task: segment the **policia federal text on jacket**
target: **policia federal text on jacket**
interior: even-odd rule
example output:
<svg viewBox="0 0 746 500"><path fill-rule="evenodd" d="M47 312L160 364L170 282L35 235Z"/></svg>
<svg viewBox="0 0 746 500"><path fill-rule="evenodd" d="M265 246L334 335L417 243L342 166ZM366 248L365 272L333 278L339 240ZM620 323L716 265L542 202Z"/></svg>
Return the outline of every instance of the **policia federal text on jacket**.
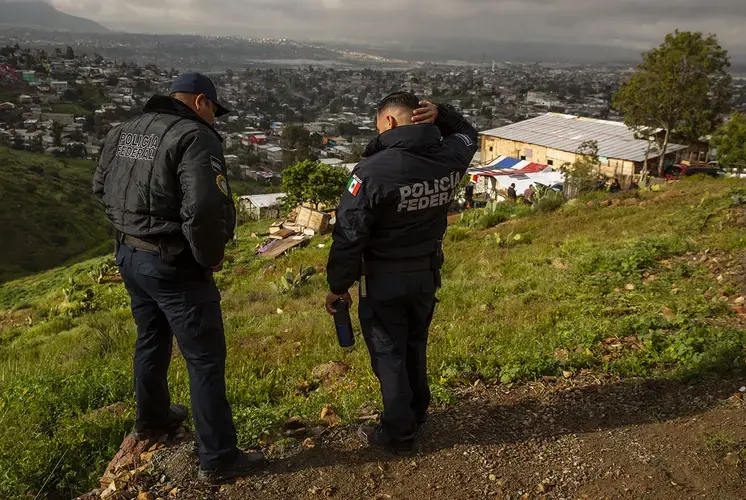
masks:
<svg viewBox="0 0 746 500"><path fill-rule="evenodd" d="M200 478L215 481L246 474L264 461L261 454L247 455L238 450L231 410L226 398L225 379L226 349L219 293L211 273L223 261L225 245L233 238L235 211L227 178L220 136L213 126L216 117L229 111L219 103L213 82L201 74L184 74L173 82L170 96L154 96L145 106L143 115L114 128L107 136L93 183L93 191L102 198L108 216L118 235L117 263L131 298L131 306L138 332L135 348L134 367L137 410L135 433L137 438L145 438L174 430L188 417L187 407L170 404L167 373L172 351L172 335L176 338L188 367L193 416L199 449Z"/></svg>
<svg viewBox="0 0 746 500"><path fill-rule="evenodd" d="M374 371L380 382L384 407L380 426L360 429L370 443L398 451L408 451L413 445L419 425L425 421L430 400L426 368L426 347L428 331L436 302L435 293L440 284L440 269L443 262L441 242L446 229L448 209L456 194L460 181L477 149L477 131L450 106L434 106L407 93L395 93L383 100L376 116L380 135L366 149L365 158L355 169L337 210L337 217L327 269L330 294L327 300L327 310L339 296L350 301L348 291L356 280L361 280L359 316ZM416 123L421 119L431 121L435 117L434 123Z"/></svg>

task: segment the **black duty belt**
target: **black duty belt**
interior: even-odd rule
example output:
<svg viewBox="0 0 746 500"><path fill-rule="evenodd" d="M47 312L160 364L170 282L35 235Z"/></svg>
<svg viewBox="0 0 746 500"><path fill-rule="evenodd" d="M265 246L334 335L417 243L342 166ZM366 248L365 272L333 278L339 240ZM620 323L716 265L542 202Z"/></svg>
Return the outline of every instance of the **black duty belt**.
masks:
<svg viewBox="0 0 746 500"><path fill-rule="evenodd" d="M432 270L434 271L440 269L441 265L437 260L432 257L424 257L422 258L405 259L397 260L373 261L366 260L363 264L363 275L370 276L380 274L392 274L410 272Z"/></svg>
<svg viewBox="0 0 746 500"><path fill-rule="evenodd" d="M160 254L160 249L159 245L143 239L128 235L124 235L122 241L126 245L130 246L138 250L156 254Z"/></svg>

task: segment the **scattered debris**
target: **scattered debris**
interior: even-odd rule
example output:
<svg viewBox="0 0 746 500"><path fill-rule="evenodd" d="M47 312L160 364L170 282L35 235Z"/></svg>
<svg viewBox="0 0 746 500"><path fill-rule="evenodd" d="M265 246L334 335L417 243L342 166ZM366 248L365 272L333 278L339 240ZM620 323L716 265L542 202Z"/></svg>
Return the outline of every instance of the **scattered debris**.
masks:
<svg viewBox="0 0 746 500"><path fill-rule="evenodd" d="M305 207L300 207L291 213L287 221L273 224L269 230L269 237L262 243L256 246L256 254L273 259L283 255L291 249L307 244L310 239L317 234L322 234L329 230L331 215L327 213L318 211Z"/></svg>
<svg viewBox="0 0 746 500"><path fill-rule="evenodd" d="M331 215L328 213L318 211L305 207L301 207L298 212L295 223L300 226L311 229L317 233L325 233L329 227L331 219Z"/></svg>
<svg viewBox="0 0 746 500"><path fill-rule="evenodd" d="M557 348L555 351L553 356L556 360L564 362L569 360L569 351L566 349L561 348Z"/></svg>
<svg viewBox="0 0 746 500"><path fill-rule="evenodd" d="M333 361L328 363L322 364L315 367L312 372L312 379L320 383L326 387L333 385L349 371L350 367L342 362L337 361Z"/></svg>
<svg viewBox="0 0 746 500"><path fill-rule="evenodd" d="M257 250L257 254L269 258L276 258L284 254L291 249L306 244L310 239L310 237L305 235L297 235L293 235L282 239L277 239L270 237L269 241L263 246Z"/></svg>
<svg viewBox="0 0 746 500"><path fill-rule="evenodd" d="M330 404L326 404L323 408L320 414L320 419L326 426L332 427L339 424L340 420L335 411L334 407Z"/></svg>
<svg viewBox="0 0 746 500"><path fill-rule="evenodd" d="M158 450L181 445L187 441L188 431L183 427L173 434L160 436L156 439L137 440L132 433L126 437L121 444L119 450L107 467L100 481L100 488L78 498L89 500L94 499L117 500L154 500L178 489L167 483L164 475L159 483L156 476L151 476L152 470L151 466L154 454Z"/></svg>
<svg viewBox="0 0 746 500"><path fill-rule="evenodd" d="M674 312L670 307L664 306L662 310L662 313L664 317L667 321L672 321L675 317L676 316Z"/></svg>
<svg viewBox="0 0 746 500"><path fill-rule="evenodd" d="M302 429L306 427L306 425L302 418L298 416L294 416L285 421L284 425L285 429L290 430L297 430Z"/></svg>
<svg viewBox="0 0 746 500"><path fill-rule="evenodd" d="M306 448L311 449L315 447L315 445L313 439L309 438L307 438L302 442L302 446Z"/></svg>

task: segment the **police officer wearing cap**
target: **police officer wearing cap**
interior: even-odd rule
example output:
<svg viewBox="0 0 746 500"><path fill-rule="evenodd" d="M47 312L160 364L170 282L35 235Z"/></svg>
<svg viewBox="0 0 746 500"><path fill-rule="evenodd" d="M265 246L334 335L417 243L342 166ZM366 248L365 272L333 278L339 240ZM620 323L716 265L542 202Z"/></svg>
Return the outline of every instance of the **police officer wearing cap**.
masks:
<svg viewBox="0 0 746 500"><path fill-rule="evenodd" d="M214 128L215 118L230 112L219 100L213 82L204 75L189 72L174 79L169 96L156 95L147 102L142 115L112 129L106 139L94 177L93 192L101 198L117 236L116 261L131 299L131 307L138 334L135 346L134 371L137 411L134 435L139 439L147 439L175 431L189 415L186 406L170 404L167 376L174 336L186 361L189 376L192 412L198 445L201 479L216 482L247 474L265 463L261 453L247 454L239 451L230 407L226 397L225 374L226 349L219 293L211 274L221 266L226 245L233 237L236 215L228 182L220 135Z"/></svg>
<svg viewBox="0 0 746 500"><path fill-rule="evenodd" d="M335 313L335 302L340 298L351 304L349 290L356 281L360 281L358 314L374 372L380 383L384 408L379 425L361 427L360 432L369 444L398 453L412 452L420 425L425 422L430 401L426 363L426 349L429 327L433 316L443 260L441 242L447 226L447 213L458 189L459 183L477 150L477 131L450 106L436 106L409 93L397 92L386 97L378 106L377 127L380 135L369 144L364 155L365 159L357 165L339 204L327 268L329 291L325 306L330 313Z"/></svg>

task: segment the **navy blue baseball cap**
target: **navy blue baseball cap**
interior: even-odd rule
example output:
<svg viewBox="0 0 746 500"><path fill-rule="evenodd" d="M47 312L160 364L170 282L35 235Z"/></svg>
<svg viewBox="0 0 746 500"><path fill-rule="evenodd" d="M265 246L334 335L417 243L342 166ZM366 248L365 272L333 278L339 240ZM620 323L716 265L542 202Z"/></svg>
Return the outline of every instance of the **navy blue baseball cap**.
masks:
<svg viewBox="0 0 746 500"><path fill-rule="evenodd" d="M204 75L196 73L185 73L177 77L172 83L170 91L171 94L179 92L194 94L203 94L209 99L216 104L217 108L215 115L218 117L232 112L218 100L216 88L211 79Z"/></svg>

